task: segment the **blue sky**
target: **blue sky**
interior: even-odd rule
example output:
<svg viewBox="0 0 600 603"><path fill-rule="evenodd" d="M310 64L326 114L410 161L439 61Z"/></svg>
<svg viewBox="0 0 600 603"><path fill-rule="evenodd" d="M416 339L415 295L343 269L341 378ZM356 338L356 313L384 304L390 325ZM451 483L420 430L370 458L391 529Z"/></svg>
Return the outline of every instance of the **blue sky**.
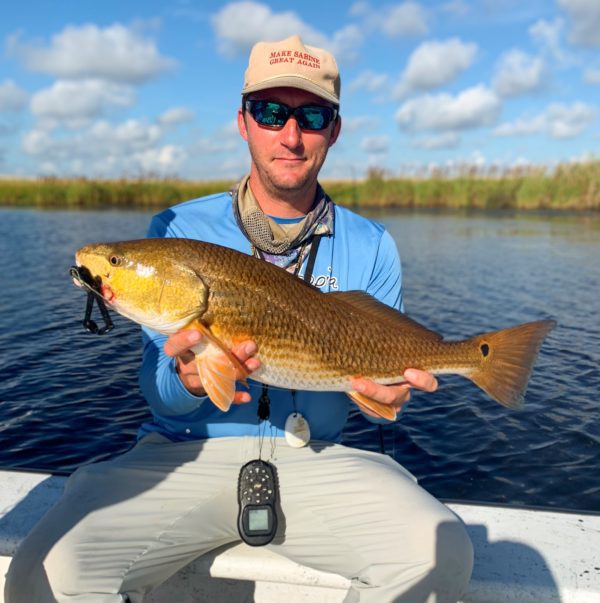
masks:
<svg viewBox="0 0 600 603"><path fill-rule="evenodd" d="M600 157L600 1L594 0L449 0L413 2L265 1L224 2L181 0L56 2L4 2L0 10L0 175L113 177L155 175L197 179L236 178L248 171L248 152L234 125L249 48L258 40L283 38L299 33L307 44L326 47L336 53L342 76L342 136L332 150L322 175L326 178L361 178L372 165L391 175L425 174L435 167L451 170L468 165L485 169L533 164L549 166Z"/></svg>

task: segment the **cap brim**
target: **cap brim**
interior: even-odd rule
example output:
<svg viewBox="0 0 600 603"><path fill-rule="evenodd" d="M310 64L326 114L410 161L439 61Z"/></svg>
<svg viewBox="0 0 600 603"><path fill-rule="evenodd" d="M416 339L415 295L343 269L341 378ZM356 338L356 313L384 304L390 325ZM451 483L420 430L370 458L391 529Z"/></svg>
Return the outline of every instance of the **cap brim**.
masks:
<svg viewBox="0 0 600 603"><path fill-rule="evenodd" d="M242 96L254 92L279 87L290 87L300 89L314 94L336 105L339 105L339 98L334 94L324 89L306 78L296 75L282 75L267 79L253 85L245 87L242 91Z"/></svg>

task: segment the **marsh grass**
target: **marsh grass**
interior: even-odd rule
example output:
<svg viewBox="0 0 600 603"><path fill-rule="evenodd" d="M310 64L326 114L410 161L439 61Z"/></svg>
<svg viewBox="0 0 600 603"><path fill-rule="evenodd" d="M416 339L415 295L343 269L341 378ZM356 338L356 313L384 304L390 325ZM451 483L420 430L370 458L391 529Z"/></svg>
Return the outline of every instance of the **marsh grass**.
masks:
<svg viewBox="0 0 600 603"><path fill-rule="evenodd" d="M186 200L227 190L232 186L233 181L218 181L196 182L181 180L157 180L153 179L125 180L102 180L43 178L27 180L7 179L0 180L0 204L11 206L34 206L48 208L155 208L166 207Z"/></svg>
<svg viewBox="0 0 600 603"><path fill-rule="evenodd" d="M560 165L552 173L540 168L527 168L481 173L468 168L460 173L452 174L439 171L427 178L386 178L382 171L371 169L367 179L354 184L346 182L326 182L326 189L337 202L357 207L403 208L427 208L498 209L549 209L600 210L600 160L591 163Z"/></svg>
<svg viewBox="0 0 600 603"><path fill-rule="evenodd" d="M357 208L390 208L521 209L600 210L600 160L588 163L559 165L552 173L540 168L521 168L503 171L493 170L481 172L472 168L466 168L457 174L438 171L426 178L407 178L387 177L382 170L371 169L366 179L358 181L324 181L323 186L337 203ZM0 179L0 204L7 206L31 206L51 208L163 208L190 199L228 190L234 185L234 181L203 181L197 182L174 179L137 179L107 180L42 178L38 179Z"/></svg>

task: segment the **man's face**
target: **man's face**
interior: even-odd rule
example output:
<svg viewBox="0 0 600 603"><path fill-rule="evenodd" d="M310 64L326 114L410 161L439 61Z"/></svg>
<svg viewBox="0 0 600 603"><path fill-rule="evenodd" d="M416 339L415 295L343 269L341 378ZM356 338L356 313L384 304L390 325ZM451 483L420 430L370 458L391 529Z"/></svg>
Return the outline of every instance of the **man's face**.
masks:
<svg viewBox="0 0 600 603"><path fill-rule="evenodd" d="M250 113L239 110L238 115L238 124L241 135L248 143L252 159L251 178L259 178L263 187L271 194L286 197L286 194L308 192L316 180L329 148L337 139L340 129L340 120L333 121L325 129L317 131L301 130L294 116L290 117L283 127L277 129L258 125ZM269 100L283 103L293 108L304 105L332 105L314 94L293 88L274 88L250 94L250 98L257 100Z"/></svg>

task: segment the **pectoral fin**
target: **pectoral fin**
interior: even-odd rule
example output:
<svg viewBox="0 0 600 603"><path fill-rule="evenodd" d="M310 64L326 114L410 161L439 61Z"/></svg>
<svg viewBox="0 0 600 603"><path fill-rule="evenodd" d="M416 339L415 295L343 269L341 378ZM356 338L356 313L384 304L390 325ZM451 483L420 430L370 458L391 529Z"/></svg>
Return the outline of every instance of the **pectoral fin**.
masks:
<svg viewBox="0 0 600 603"><path fill-rule="evenodd" d="M232 363L228 356L224 354L220 348L211 343L206 346L201 354L197 354L195 359L199 375L203 386L211 401L221 410L225 412L229 410L235 394L236 368Z"/></svg>
<svg viewBox="0 0 600 603"><path fill-rule="evenodd" d="M395 410L392 406L378 402L353 390L345 393L350 397L350 399L360 407L362 407L374 413L378 416L387 420L394 421L397 415Z"/></svg>
<svg viewBox="0 0 600 603"><path fill-rule="evenodd" d="M194 320L187 328L193 328L200 331L212 345L218 348L229 360L232 365L238 372L240 381L245 385L247 385L246 380L249 374L248 370L245 367L226 345L212 333L208 327L198 320Z"/></svg>

